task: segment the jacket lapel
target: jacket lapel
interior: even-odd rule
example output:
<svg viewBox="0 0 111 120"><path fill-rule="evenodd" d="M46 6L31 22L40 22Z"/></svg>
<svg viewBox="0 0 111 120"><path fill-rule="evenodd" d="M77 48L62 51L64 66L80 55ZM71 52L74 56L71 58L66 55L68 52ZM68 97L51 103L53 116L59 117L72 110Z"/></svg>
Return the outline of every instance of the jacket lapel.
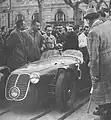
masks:
<svg viewBox="0 0 111 120"><path fill-rule="evenodd" d="M102 24L104 21L97 19L99 20L97 20L92 24L91 29L92 29L100 24Z"/></svg>

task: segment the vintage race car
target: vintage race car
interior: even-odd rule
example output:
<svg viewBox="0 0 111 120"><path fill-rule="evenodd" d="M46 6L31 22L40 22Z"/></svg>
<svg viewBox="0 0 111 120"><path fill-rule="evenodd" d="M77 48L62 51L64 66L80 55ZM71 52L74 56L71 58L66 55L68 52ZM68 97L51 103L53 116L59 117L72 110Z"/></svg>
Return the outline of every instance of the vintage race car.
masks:
<svg viewBox="0 0 111 120"><path fill-rule="evenodd" d="M5 91L5 96L7 100L16 101L21 101L25 99L28 95L28 94L32 93L31 91L36 92L34 93L38 95L39 101L48 100L51 98L55 98L56 101L58 106L62 109L69 107L71 107L74 103L76 99L76 94L82 90L86 88L90 88L91 86L91 82L89 78L89 70L87 66L84 62L83 60L83 56L81 52L76 50L67 50L61 53L61 55L56 49L56 52L52 51L50 51L47 55L43 54L41 58L41 60L30 63L18 69L17 69L10 74L7 80Z"/></svg>

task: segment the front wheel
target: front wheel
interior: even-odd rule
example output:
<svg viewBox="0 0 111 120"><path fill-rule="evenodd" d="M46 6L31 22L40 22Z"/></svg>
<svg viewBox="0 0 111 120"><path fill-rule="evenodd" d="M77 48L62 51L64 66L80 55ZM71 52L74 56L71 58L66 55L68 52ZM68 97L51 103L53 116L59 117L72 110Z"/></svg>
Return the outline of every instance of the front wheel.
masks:
<svg viewBox="0 0 111 120"><path fill-rule="evenodd" d="M68 108L74 107L73 106L76 99L76 82L72 76L71 72L70 72L63 70L61 71L59 72L61 73L59 73L56 85L56 98L57 104L60 108L61 111L63 111L67 109Z"/></svg>

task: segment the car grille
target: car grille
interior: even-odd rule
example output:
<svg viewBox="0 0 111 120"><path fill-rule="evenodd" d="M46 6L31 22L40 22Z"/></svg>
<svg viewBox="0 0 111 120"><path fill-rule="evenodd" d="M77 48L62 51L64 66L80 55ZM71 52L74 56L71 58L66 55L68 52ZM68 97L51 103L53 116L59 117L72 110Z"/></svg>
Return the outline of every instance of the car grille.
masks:
<svg viewBox="0 0 111 120"><path fill-rule="evenodd" d="M6 96L9 100L10 99L9 94L10 87L11 89L15 84L16 80L18 76L18 74L13 74L8 78L6 86L6 92L5 90Z"/></svg>
<svg viewBox="0 0 111 120"><path fill-rule="evenodd" d="M5 91L6 97L7 99L12 100L12 98L10 98L9 94L10 88L14 87L14 86L18 87L20 91L20 95L15 99L13 100L19 101L24 99L27 95L30 82L30 76L27 74L21 74L18 78L18 74L14 74L10 76L7 82L6 87L6 93Z"/></svg>
<svg viewBox="0 0 111 120"><path fill-rule="evenodd" d="M20 89L20 95L19 95L17 99L16 97L16 100L20 100L24 99L27 95L30 82L30 76L27 74L21 74L18 79L16 86Z"/></svg>

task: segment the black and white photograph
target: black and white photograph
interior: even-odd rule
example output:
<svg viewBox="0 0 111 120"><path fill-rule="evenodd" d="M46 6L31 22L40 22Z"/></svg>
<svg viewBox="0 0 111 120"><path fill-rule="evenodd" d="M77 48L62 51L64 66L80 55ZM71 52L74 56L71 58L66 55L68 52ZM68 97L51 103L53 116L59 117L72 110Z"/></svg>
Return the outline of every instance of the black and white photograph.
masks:
<svg viewBox="0 0 111 120"><path fill-rule="evenodd" d="M111 0L0 0L0 120L111 120L111 50Z"/></svg>

